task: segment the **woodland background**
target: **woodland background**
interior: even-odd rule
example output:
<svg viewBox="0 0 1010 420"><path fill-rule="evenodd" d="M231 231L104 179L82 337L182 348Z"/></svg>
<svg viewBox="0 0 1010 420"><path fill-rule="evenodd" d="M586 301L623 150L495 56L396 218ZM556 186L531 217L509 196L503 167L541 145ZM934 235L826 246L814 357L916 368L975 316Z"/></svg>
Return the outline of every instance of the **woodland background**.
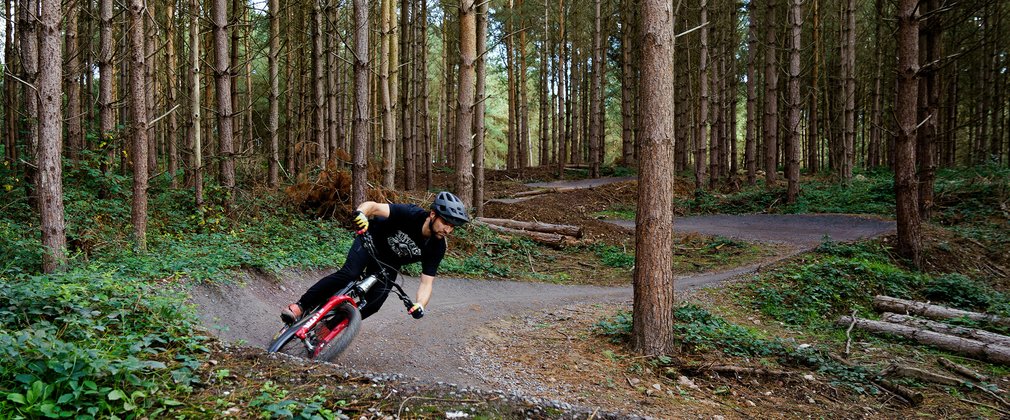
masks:
<svg viewBox="0 0 1010 420"><path fill-rule="evenodd" d="M730 356L797 367L793 346L754 339L763 332L674 311L671 253L682 259L677 267L726 264L726 250L737 249L748 262L770 251L716 238L672 242L672 213L799 212L870 213L897 220L897 239L851 245L829 244L757 282L738 304L772 324L795 326L811 336L838 328L827 318L870 306L874 293L888 293L1007 315L1005 294L1010 148L1008 5L1007 1L749 1L733 2L632 0L352 1L92 1L10 0L5 3L0 155L0 355L0 407L29 416L138 412L212 412L225 397L212 392L185 404L205 382L234 380L204 361L211 350L175 288L183 280L227 279L239 267L274 273L289 267L337 267L350 239L330 217L367 198L424 201L433 190L452 189L481 214L489 199L506 197L534 180L638 174L637 184L553 198L549 208L603 231L600 214L636 220L638 243L627 244L627 236L549 254L529 241L506 239L478 227L459 230L457 252L446 259L447 272L484 278L515 276L515 261L528 260L532 280L586 281L565 271L586 255L624 285L634 276L635 314L621 313L608 329L641 354L681 354L681 348L740 349ZM816 362L852 385L852 402L866 398L874 372L835 362L823 351ZM256 382L233 407L284 400L283 393ZM548 255L555 272L537 272L531 255ZM227 361L242 370L262 359L238 356ZM532 202L513 207L527 214L549 213ZM584 354L597 355L606 345L590 337ZM932 409L941 418L954 400L937 399ZM895 347L908 360L921 358L920 348ZM671 361L664 356L643 361L657 370ZM772 401L759 414L777 413L781 405ZM312 393L305 407L324 407ZM978 365L1000 379L1000 368Z"/></svg>

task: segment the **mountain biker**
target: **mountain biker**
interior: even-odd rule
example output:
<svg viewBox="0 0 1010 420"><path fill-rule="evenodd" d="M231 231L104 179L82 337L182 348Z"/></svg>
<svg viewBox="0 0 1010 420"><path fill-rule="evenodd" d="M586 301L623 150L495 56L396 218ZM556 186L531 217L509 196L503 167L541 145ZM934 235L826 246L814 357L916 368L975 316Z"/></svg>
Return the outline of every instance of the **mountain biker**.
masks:
<svg viewBox="0 0 1010 420"><path fill-rule="evenodd" d="M393 267L397 271L404 265L420 261L422 268L415 304L407 311L416 319L422 317L430 298L437 270L446 250L446 237L452 233L454 228L469 222L465 204L454 194L444 191L438 193L432 203L429 212L415 205L401 204L389 204L365 201L352 214L352 223L358 230L358 235L370 231L375 247L375 259L363 245L361 236L356 237L340 270L323 278L307 290L296 303L292 303L282 310L281 317L285 323L290 324L312 309L323 304L335 293L350 283L380 270L378 260ZM362 320L378 311L391 289L386 282L368 291L363 299L368 303L361 312Z"/></svg>

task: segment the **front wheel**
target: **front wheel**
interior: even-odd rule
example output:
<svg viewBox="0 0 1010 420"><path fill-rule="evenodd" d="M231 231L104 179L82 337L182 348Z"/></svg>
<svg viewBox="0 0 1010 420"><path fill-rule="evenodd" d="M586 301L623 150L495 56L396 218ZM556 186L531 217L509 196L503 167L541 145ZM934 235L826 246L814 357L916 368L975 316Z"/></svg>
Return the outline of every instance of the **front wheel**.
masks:
<svg viewBox="0 0 1010 420"><path fill-rule="evenodd" d="M300 341L295 336L296 332L311 319L311 313L291 325L280 331L267 349L269 353L282 352L287 354L312 357L310 354L306 354L305 350Z"/></svg>
<svg viewBox="0 0 1010 420"><path fill-rule="evenodd" d="M361 321L361 315L358 309L352 304L348 302L344 302L336 307L313 327L312 332L317 337L315 354L310 357L317 360L332 361L349 346L359 330Z"/></svg>

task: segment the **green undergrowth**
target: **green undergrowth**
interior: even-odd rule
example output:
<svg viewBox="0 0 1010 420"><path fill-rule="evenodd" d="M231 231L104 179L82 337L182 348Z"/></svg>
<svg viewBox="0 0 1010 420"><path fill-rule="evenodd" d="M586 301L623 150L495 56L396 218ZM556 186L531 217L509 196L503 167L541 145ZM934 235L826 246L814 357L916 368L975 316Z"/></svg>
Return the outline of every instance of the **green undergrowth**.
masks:
<svg viewBox="0 0 1010 420"><path fill-rule="evenodd" d="M677 307L674 313L675 323L673 328L676 339L683 352L702 355L717 352L729 357L743 358L765 366L775 366L800 367L818 372L830 378L832 383L846 386L859 393L877 393L878 389L864 385L873 374L863 368L844 365L831 358L826 350L815 346L798 343L794 340L771 336L760 330L734 324L693 303ZM595 333L615 343L629 343L633 320L631 313L621 310L615 316L602 319L593 325ZM671 358L664 356L655 357L657 365L669 364ZM675 368L666 372L675 379L679 373ZM689 369L696 367L689 363L676 368Z"/></svg>
<svg viewBox="0 0 1010 420"><path fill-rule="evenodd" d="M832 176L816 176L802 179L800 194L795 203L786 203L786 184L782 181L770 190L760 178L756 184L731 193L700 191L695 196L677 199L678 208L692 214L799 213L831 213L872 214L893 217L895 210L893 173L887 170L876 170L857 173L849 183L840 183ZM982 165L970 168L942 169L937 172L934 185L936 221L945 225L986 222L1010 222L1010 209L1006 206L1010 198L1010 168L997 165Z"/></svg>
<svg viewBox="0 0 1010 420"><path fill-rule="evenodd" d="M30 209L23 184L8 176L0 184L9 200L0 205L0 403L0 418L74 417L79 418L159 418L189 403L179 402L201 383L195 372L205 361L207 338L198 330L196 316L186 303L183 281L230 281L237 269L254 269L273 273L289 267L332 267L341 265L353 236L337 222L309 219L288 206L280 194L262 194L255 198L240 195L227 213L224 208L225 192L209 186L204 208L196 210L191 189L171 189L162 177L151 180L146 252L134 251L131 238L129 177L102 173L88 165L68 166L64 183L69 262L62 274L41 274L42 249L37 219Z"/></svg>
<svg viewBox="0 0 1010 420"><path fill-rule="evenodd" d="M907 270L894 261L887 248L878 241L851 244L825 243L801 261L777 269L739 287L752 305L760 309L763 314L788 325L815 329L831 325L839 315L848 314L855 310L862 316L873 316L872 300L877 294L906 299L922 300L966 310L987 312L1005 316L1010 314L1010 297L994 289L983 280L956 273L932 275Z"/></svg>
<svg viewBox="0 0 1010 420"><path fill-rule="evenodd" d="M677 207L691 214L808 213L836 213L894 215L894 197L893 174L885 171L858 173L849 184L843 184L832 178L813 177L802 181L800 194L795 203L786 203L786 185L782 182L769 190L763 180L758 180L755 186L746 186L739 191L725 194L706 190L697 192L693 197L681 198L676 200Z"/></svg>
<svg viewBox="0 0 1010 420"><path fill-rule="evenodd" d="M182 403L163 395L184 392L192 387L196 367L200 365L207 339L196 331L195 316L187 308L183 295L156 282L123 276L116 273L74 269L63 274L24 276L0 279L0 393L0 412L11 418L73 417L80 418L98 418L151 416Z"/></svg>

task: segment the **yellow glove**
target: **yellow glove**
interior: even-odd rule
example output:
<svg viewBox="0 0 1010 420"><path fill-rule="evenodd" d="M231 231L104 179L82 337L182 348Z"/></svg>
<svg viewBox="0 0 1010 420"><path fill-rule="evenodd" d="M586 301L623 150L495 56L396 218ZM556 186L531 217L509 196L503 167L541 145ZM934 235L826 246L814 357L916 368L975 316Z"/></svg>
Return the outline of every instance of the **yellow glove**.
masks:
<svg viewBox="0 0 1010 420"><path fill-rule="evenodd" d="M355 210L352 214L352 223L358 230L355 232L360 235L364 233L368 230L369 224L368 219L363 212L359 210Z"/></svg>

